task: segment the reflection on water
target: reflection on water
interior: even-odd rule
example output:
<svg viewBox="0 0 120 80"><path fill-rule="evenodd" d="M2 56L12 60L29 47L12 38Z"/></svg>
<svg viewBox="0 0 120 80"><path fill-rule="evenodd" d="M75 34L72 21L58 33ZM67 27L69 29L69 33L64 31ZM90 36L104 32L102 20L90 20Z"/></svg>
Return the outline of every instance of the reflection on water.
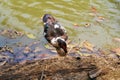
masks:
<svg viewBox="0 0 120 80"><path fill-rule="evenodd" d="M120 44L113 42L112 41L113 38L120 38L120 11L119 13L120 7L120 0L60 0L62 1L53 0L49 1L43 0L0 0L0 29L12 29L19 30L24 32L33 34L39 39L41 39L43 30L43 28L41 20L42 15L46 13L49 13L55 16L62 25L65 26L68 32L69 36L70 39L74 39L74 41L78 41L79 37L81 41L86 40L90 41L91 42L95 45L99 47L108 47L108 45L112 47L115 46L119 46ZM86 28L85 25L86 24L90 24L90 26ZM79 26L80 27L75 27L74 24L78 24ZM103 19L99 18L101 17L105 19Z"/></svg>

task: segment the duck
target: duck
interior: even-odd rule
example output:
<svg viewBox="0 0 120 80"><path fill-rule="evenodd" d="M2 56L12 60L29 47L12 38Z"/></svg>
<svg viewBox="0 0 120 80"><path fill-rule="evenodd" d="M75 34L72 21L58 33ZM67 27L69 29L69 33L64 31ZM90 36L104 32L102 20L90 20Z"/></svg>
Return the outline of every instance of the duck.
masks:
<svg viewBox="0 0 120 80"><path fill-rule="evenodd" d="M44 29L44 33L43 34L45 38L48 42L49 43L54 47L55 47L55 48L57 52L60 56L66 56L68 51L67 48L67 43L66 42L68 38L67 32L65 28L59 24L57 20L50 14L44 14L43 18L42 18Z"/></svg>

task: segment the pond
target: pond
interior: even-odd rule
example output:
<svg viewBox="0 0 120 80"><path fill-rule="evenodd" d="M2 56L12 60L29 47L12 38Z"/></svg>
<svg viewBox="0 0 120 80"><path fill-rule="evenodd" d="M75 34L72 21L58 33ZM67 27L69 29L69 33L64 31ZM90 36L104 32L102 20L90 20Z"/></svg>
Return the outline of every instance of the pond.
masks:
<svg viewBox="0 0 120 80"><path fill-rule="evenodd" d="M73 42L78 42L79 40L79 38L81 42L85 40L87 40L99 48L108 49L120 46L120 43L118 42L114 42L113 39L116 38L120 38L120 0L59 0L61 1L57 0L0 0L0 28L1 30L6 29L11 29L21 31L27 34L29 33L34 35L35 36L35 40L40 41L40 45L43 45L45 41L45 40L43 37L43 24L41 18L45 13L48 13L53 15L60 23L62 25L65 27L68 33L69 37L69 39L75 41ZM27 44L32 41L30 41L27 39L23 39L23 42ZM12 41L8 41L8 43L14 43L15 40L10 40ZM6 45L1 41L0 41L1 46ZM3 39L5 37L0 37L1 38L0 40L4 40Z"/></svg>

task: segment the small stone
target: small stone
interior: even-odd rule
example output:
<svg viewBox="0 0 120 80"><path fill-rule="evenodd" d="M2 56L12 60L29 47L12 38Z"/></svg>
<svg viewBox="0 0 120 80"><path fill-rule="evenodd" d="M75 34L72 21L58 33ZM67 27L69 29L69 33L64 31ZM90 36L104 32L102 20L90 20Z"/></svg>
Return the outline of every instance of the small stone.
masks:
<svg viewBox="0 0 120 80"><path fill-rule="evenodd" d="M23 50L24 53L28 53L32 50L28 47L25 47L24 52Z"/></svg>
<svg viewBox="0 0 120 80"><path fill-rule="evenodd" d="M77 61L78 60L82 59L80 57L76 57Z"/></svg>

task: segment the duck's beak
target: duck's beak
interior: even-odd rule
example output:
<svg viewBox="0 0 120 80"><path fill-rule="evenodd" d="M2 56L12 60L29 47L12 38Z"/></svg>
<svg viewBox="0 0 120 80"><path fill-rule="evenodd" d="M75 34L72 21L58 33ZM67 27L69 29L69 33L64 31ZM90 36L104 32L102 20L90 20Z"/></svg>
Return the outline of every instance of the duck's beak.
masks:
<svg viewBox="0 0 120 80"><path fill-rule="evenodd" d="M58 48L57 50L56 48L57 53L61 56L66 56L67 54L62 48Z"/></svg>

